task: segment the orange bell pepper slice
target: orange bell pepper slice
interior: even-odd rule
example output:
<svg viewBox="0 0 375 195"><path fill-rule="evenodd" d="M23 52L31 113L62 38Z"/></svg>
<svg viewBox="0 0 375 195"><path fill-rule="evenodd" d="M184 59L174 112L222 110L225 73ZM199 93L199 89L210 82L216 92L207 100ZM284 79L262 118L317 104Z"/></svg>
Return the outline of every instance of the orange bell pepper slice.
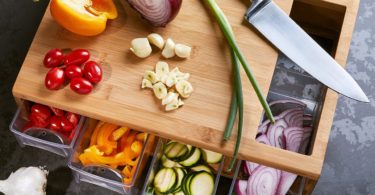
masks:
<svg viewBox="0 0 375 195"><path fill-rule="evenodd" d="M123 136L130 130L128 127L120 127L120 128L116 130L112 133L113 139L113 140L117 141Z"/></svg>
<svg viewBox="0 0 375 195"><path fill-rule="evenodd" d="M117 128L117 126L109 123L104 123L100 129L97 136L97 144L100 149L107 155L110 155L113 151L113 150L117 148L117 142L112 140L112 134Z"/></svg>
<svg viewBox="0 0 375 195"><path fill-rule="evenodd" d="M92 146L96 144L97 140L97 138L100 128L103 126L104 122L99 122L96 126L91 136L90 142L90 146Z"/></svg>
<svg viewBox="0 0 375 195"><path fill-rule="evenodd" d="M97 163L109 165L115 164L119 166L128 164L129 163L133 164L132 163L132 159L127 155L123 152L121 152L113 156L104 156L104 152L101 152L97 146L95 145L86 149L80 156L83 156L80 158L86 158L93 163Z"/></svg>
<svg viewBox="0 0 375 195"><path fill-rule="evenodd" d="M107 21L109 19L115 19L118 15L116 7L112 0L51 0L50 9L51 14L56 21L62 26L68 30L74 33L81 35L88 36L92 36L97 35L101 33L105 30Z"/></svg>

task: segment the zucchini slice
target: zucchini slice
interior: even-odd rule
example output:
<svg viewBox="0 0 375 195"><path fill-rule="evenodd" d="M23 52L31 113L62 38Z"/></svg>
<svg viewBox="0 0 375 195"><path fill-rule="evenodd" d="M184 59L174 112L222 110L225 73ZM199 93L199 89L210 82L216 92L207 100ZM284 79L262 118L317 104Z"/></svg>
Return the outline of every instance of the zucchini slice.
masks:
<svg viewBox="0 0 375 195"><path fill-rule="evenodd" d="M182 191L178 191L180 192L176 192L172 195L184 195L186 194Z"/></svg>
<svg viewBox="0 0 375 195"><path fill-rule="evenodd" d="M173 168L176 173L177 177L177 182L173 190L170 191L173 193L180 191L181 191L181 185L183 180L185 176L185 173L182 168Z"/></svg>
<svg viewBox="0 0 375 195"><path fill-rule="evenodd" d="M174 161L170 160L164 155L163 155L161 159L162 165L164 167L169 168L178 167L182 167L180 164Z"/></svg>
<svg viewBox="0 0 375 195"><path fill-rule="evenodd" d="M199 161L201 154L201 153L200 149L196 148L192 149L194 150L192 154L191 156L190 154L190 157L183 161L179 162L182 165L186 167L189 167L194 165Z"/></svg>
<svg viewBox="0 0 375 195"><path fill-rule="evenodd" d="M154 195L154 188L152 187L147 187L145 194L146 195Z"/></svg>
<svg viewBox="0 0 375 195"><path fill-rule="evenodd" d="M201 149L203 158L204 161L209 164L215 164L220 162L223 156L222 154L218 153L203 149Z"/></svg>
<svg viewBox="0 0 375 195"><path fill-rule="evenodd" d="M188 195L190 194L189 189L190 189L189 185L190 187L190 182L192 178L195 174L195 172L192 172L187 175L185 177L182 184L182 190L184 193L184 194Z"/></svg>
<svg viewBox="0 0 375 195"><path fill-rule="evenodd" d="M205 171L212 174L212 172L211 168L205 165L198 165L191 168L191 170L195 172L204 171Z"/></svg>
<svg viewBox="0 0 375 195"><path fill-rule="evenodd" d="M164 152L167 158L168 157L170 159L177 159L188 154L188 147L185 145L180 143L174 142L176 143L171 143L167 145L166 150Z"/></svg>
<svg viewBox="0 0 375 195"><path fill-rule="evenodd" d="M177 180L176 172L171 168L163 168L159 170L155 176L154 181L154 186L157 192L164 193L168 192L170 190L173 188Z"/></svg>
<svg viewBox="0 0 375 195"><path fill-rule="evenodd" d="M213 175L204 171L200 172L199 172L194 175L189 182L189 194L194 195L210 195L213 193L214 187L214 180Z"/></svg>

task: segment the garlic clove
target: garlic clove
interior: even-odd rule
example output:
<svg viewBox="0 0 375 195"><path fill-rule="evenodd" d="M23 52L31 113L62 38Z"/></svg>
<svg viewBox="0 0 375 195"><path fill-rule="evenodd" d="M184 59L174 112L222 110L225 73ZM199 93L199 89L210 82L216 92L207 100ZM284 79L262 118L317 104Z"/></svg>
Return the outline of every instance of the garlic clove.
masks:
<svg viewBox="0 0 375 195"><path fill-rule="evenodd" d="M178 101L178 99L176 99L174 100L168 104L166 105L165 110L167 111L171 111L176 109L179 108Z"/></svg>
<svg viewBox="0 0 375 195"><path fill-rule="evenodd" d="M159 82L153 85L153 90L155 95L158 99L162 99L166 97L167 93L167 89L166 87L163 83Z"/></svg>
<svg viewBox="0 0 375 195"><path fill-rule="evenodd" d="M154 71L153 71L147 70L149 71L145 71L144 78L145 79L149 80L152 84L156 83L157 82L160 80L159 78Z"/></svg>
<svg viewBox="0 0 375 195"><path fill-rule="evenodd" d="M157 63L155 67L155 70L156 74L160 77L158 78L162 78L162 76L168 74L169 72L169 66L166 62L160 61L158 62Z"/></svg>
<svg viewBox="0 0 375 195"><path fill-rule="evenodd" d="M142 89L147 88L152 88L153 86L151 81L147 79L144 79L143 78L141 87Z"/></svg>
<svg viewBox="0 0 375 195"><path fill-rule="evenodd" d="M186 45L182 44L176 44L175 47L175 53L178 57L182 58L186 58L190 57L192 48Z"/></svg>
<svg viewBox="0 0 375 195"><path fill-rule="evenodd" d="M137 56L141 58L145 58L151 55L152 49L150 44L147 38L136 38L131 41L131 46L130 50Z"/></svg>
<svg viewBox="0 0 375 195"><path fill-rule="evenodd" d="M171 58L175 56L175 44L172 39L168 38L165 44L164 48L162 52L162 56L166 58Z"/></svg>
<svg viewBox="0 0 375 195"><path fill-rule="evenodd" d="M181 99L180 97L178 100L178 105L179 107L184 105L184 103Z"/></svg>
<svg viewBox="0 0 375 195"><path fill-rule="evenodd" d="M164 97L162 101L162 105L166 105L176 100L178 100L178 98L179 94L172 92L167 92L169 93L165 96L167 97Z"/></svg>
<svg viewBox="0 0 375 195"><path fill-rule="evenodd" d="M171 87L177 83L177 78L175 74L171 72L170 72L167 77L165 83L168 87Z"/></svg>
<svg viewBox="0 0 375 195"><path fill-rule="evenodd" d="M193 87L192 87L191 83L185 80L181 80L177 82L175 87L178 92L182 97L187 98L190 96L193 91Z"/></svg>
<svg viewBox="0 0 375 195"><path fill-rule="evenodd" d="M190 74L188 73L184 73L180 71L178 67L176 67L170 72L172 72L176 75L177 81L182 80L188 80L190 78Z"/></svg>
<svg viewBox="0 0 375 195"><path fill-rule="evenodd" d="M151 33L153 34L148 35L148 37L147 37L150 43L154 45L160 49L163 49L165 41L164 43L164 41L163 37L160 35L156 33Z"/></svg>

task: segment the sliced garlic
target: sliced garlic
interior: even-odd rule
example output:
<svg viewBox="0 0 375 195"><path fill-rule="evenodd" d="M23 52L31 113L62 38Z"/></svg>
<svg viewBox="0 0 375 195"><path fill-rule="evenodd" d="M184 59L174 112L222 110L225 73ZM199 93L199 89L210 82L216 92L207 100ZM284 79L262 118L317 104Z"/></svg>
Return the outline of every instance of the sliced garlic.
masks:
<svg viewBox="0 0 375 195"><path fill-rule="evenodd" d="M183 58L188 58L190 56L192 48L186 45L182 44L176 44L175 47L175 53L178 57Z"/></svg>
<svg viewBox="0 0 375 195"><path fill-rule="evenodd" d="M152 84L153 84L159 81L159 78L154 71L147 70L149 71L145 71L144 78L145 79L149 80Z"/></svg>
<svg viewBox="0 0 375 195"><path fill-rule="evenodd" d="M187 98L190 96L193 91L193 87L192 87L191 83L185 80L181 80L177 82L175 87L176 89L182 97Z"/></svg>
<svg viewBox="0 0 375 195"><path fill-rule="evenodd" d="M165 110L167 111L171 111L176 109L179 108L178 101L176 98L175 100L166 105Z"/></svg>
<svg viewBox="0 0 375 195"><path fill-rule="evenodd" d="M175 74L171 72L168 74L166 81L165 80L165 84L169 87L171 87L177 83L177 78Z"/></svg>
<svg viewBox="0 0 375 195"><path fill-rule="evenodd" d="M176 67L170 72L172 72L176 75L177 81L182 80L188 80L190 76L190 74L188 73L184 73L180 71L178 67Z"/></svg>
<svg viewBox="0 0 375 195"><path fill-rule="evenodd" d="M144 79L143 78L141 87L142 89L147 88L153 88L152 82L151 81L147 79Z"/></svg>
<svg viewBox="0 0 375 195"><path fill-rule="evenodd" d="M137 39L133 39L131 43L131 47L130 50L137 56L141 58L145 58L149 56L151 54L152 50L151 46L147 38L135 38Z"/></svg>
<svg viewBox="0 0 375 195"><path fill-rule="evenodd" d="M179 107L185 104L184 103L179 97L178 101L178 105Z"/></svg>
<svg viewBox="0 0 375 195"><path fill-rule="evenodd" d="M162 52L162 56L166 58L171 58L175 56L175 44L172 39L168 38L165 44L164 48Z"/></svg>
<svg viewBox="0 0 375 195"><path fill-rule="evenodd" d="M159 77L160 78L164 77L163 76L168 74L169 72L169 66L166 62L160 61L158 62L157 63L155 67L155 71L156 73Z"/></svg>
<svg viewBox="0 0 375 195"><path fill-rule="evenodd" d="M165 98L166 94L167 96L167 89L165 85L163 83L159 82L153 85L153 90L155 95L158 99L162 99Z"/></svg>
<svg viewBox="0 0 375 195"><path fill-rule="evenodd" d="M153 34L148 35L148 37L147 37L150 43L154 45L160 49L163 49L164 45L164 40L162 36L156 33L151 33Z"/></svg>
<svg viewBox="0 0 375 195"><path fill-rule="evenodd" d="M162 105L166 105L176 100L178 100L178 98L179 94L172 92L168 92L168 93L164 99L163 97L162 104Z"/></svg>

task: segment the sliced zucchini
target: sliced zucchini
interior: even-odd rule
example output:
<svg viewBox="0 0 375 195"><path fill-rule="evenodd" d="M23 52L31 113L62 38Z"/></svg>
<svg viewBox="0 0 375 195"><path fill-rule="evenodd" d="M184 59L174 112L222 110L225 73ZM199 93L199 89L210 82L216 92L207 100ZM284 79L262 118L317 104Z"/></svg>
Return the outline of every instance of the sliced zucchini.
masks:
<svg viewBox="0 0 375 195"><path fill-rule="evenodd" d="M198 165L191 168L191 170L195 172L204 171L205 171L212 174L212 172L211 168L205 165Z"/></svg>
<svg viewBox="0 0 375 195"><path fill-rule="evenodd" d="M155 190L161 193L165 193L172 189L177 181L177 176L175 171L171 168L163 168L159 170L155 176L154 183Z"/></svg>
<svg viewBox="0 0 375 195"><path fill-rule="evenodd" d="M174 195L185 195L185 194L182 190L178 192L175 192Z"/></svg>
<svg viewBox="0 0 375 195"><path fill-rule="evenodd" d="M180 164L174 161L170 160L164 155L163 155L161 159L162 165L164 167L169 168L178 167L182 167Z"/></svg>
<svg viewBox="0 0 375 195"><path fill-rule="evenodd" d="M214 180L213 175L204 171L202 171L197 173L191 178L191 179L189 182L189 188L188 190L190 195L210 195L213 193L214 187Z"/></svg>
<svg viewBox="0 0 375 195"><path fill-rule="evenodd" d="M182 190L184 193L184 194L188 195L190 194L189 190L190 182L192 178L195 174L195 172L192 172L187 175L185 177L182 184Z"/></svg>
<svg viewBox="0 0 375 195"><path fill-rule="evenodd" d="M218 153L203 149L201 149L203 158L204 161L209 164L215 164L220 162L223 156L222 154Z"/></svg>
<svg viewBox="0 0 375 195"><path fill-rule="evenodd" d="M172 193L177 192L181 190L181 185L183 180L185 176L185 171L184 173L183 168L173 168L176 173L177 177L177 182L173 190L171 190Z"/></svg>
<svg viewBox="0 0 375 195"><path fill-rule="evenodd" d="M154 195L154 188L152 187L147 187L145 195Z"/></svg>
<svg viewBox="0 0 375 195"><path fill-rule="evenodd" d="M166 150L165 149L164 153L169 159L177 159L188 154L188 149L186 145L180 143L174 142L176 143L171 143L167 145Z"/></svg>
<svg viewBox="0 0 375 195"><path fill-rule="evenodd" d="M201 154L201 153L200 149L196 148L192 149L194 150L190 156L190 157L183 161L179 162L182 165L186 167L189 167L194 165L199 161Z"/></svg>

